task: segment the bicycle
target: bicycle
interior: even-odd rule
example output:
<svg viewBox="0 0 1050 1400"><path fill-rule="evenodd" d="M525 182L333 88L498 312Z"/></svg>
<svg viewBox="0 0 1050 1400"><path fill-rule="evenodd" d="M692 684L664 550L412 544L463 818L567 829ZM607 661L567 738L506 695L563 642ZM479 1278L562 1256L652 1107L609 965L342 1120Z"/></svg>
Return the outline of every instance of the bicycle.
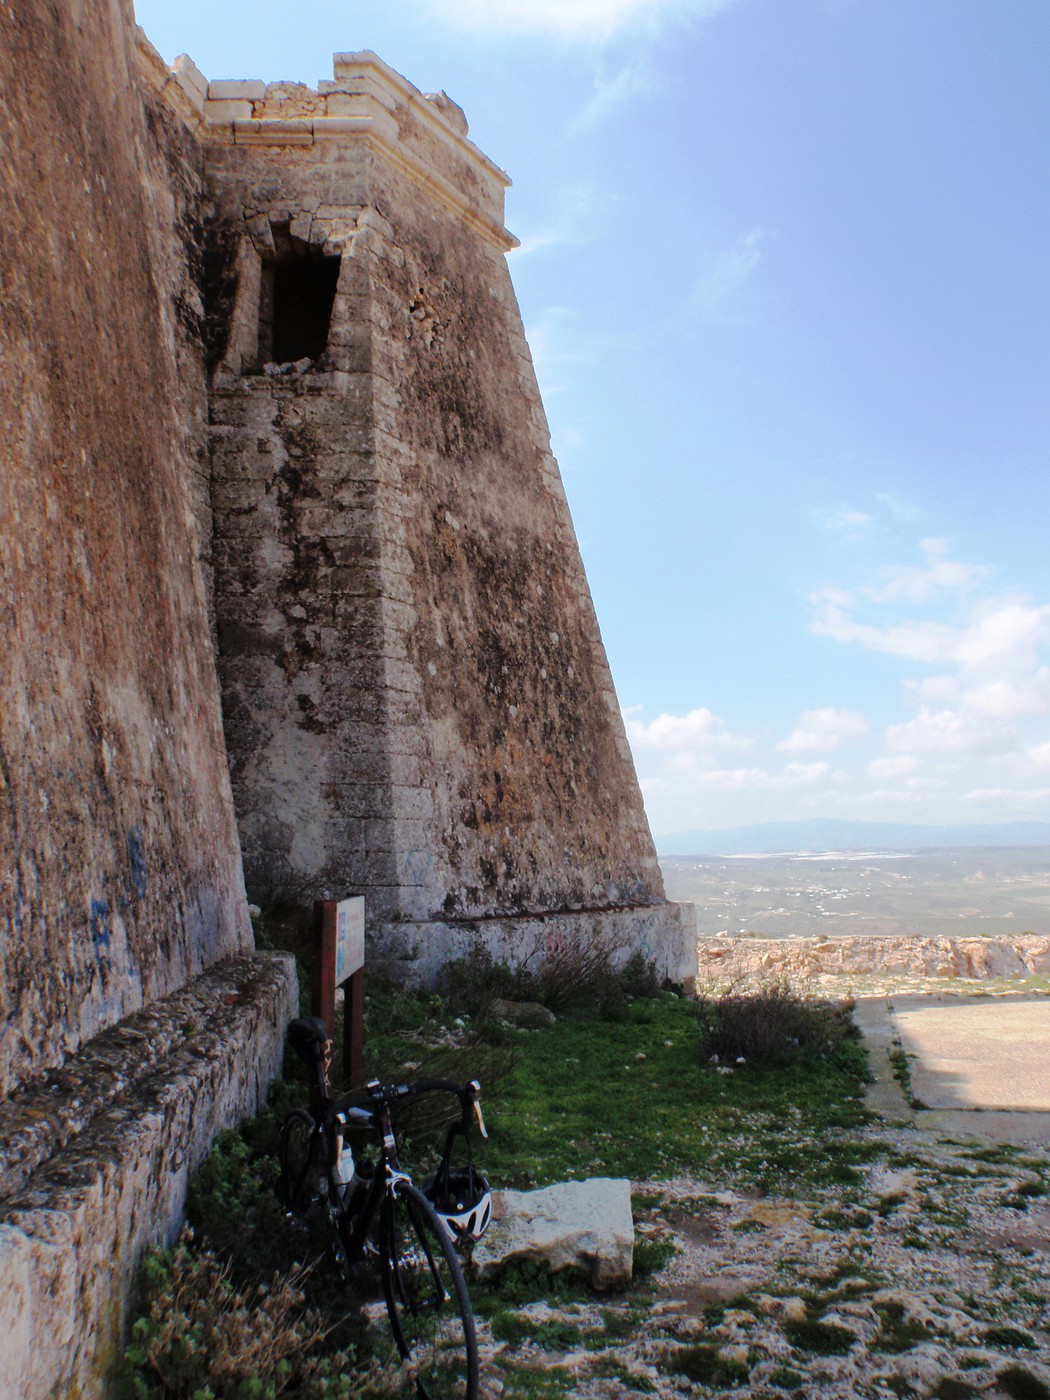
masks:
<svg viewBox="0 0 1050 1400"><path fill-rule="evenodd" d="M469 1135L473 1120L487 1137L480 1108L480 1084L434 1079L399 1085L371 1081L360 1095L334 1100L328 1078L331 1048L324 1022L315 1018L292 1021L288 1029L289 1044L312 1070L311 1109L293 1108L282 1125L279 1160L281 1194L288 1212L299 1217L320 1205L332 1229L336 1253L347 1279L361 1261L378 1267L393 1339L420 1400L476 1400L479 1382L479 1360L473 1312L457 1248L482 1235L492 1215L488 1183L474 1170ZM418 1189L400 1165L391 1112L395 1104L431 1092L446 1092L460 1099L461 1117L448 1128L439 1169ZM347 1138L350 1128L364 1129L378 1136L378 1161L354 1161ZM452 1145L459 1134L468 1142L468 1168L451 1169Z"/></svg>

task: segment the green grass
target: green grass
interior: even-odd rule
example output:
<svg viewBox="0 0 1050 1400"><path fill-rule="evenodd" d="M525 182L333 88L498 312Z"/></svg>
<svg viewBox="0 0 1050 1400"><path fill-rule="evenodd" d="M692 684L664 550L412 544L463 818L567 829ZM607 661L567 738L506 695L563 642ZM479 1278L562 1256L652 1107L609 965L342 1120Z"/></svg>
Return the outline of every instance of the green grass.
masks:
<svg viewBox="0 0 1050 1400"><path fill-rule="evenodd" d="M488 1118L492 1136L483 1151L487 1171L502 1183L524 1189L576 1177L615 1175L635 1179L666 1176L685 1171L772 1189L788 1171L796 1187L854 1181L871 1148L843 1134L867 1121L862 1099L866 1064L860 1047L847 1042L833 1058L802 1054L788 1067L747 1067L725 1076L699 1060L699 1028L690 1002L667 995L632 1003L622 1019L604 1020L592 1014L564 1014L549 1031L516 1033L513 1046L520 1058L492 1092Z"/></svg>
<svg viewBox="0 0 1050 1400"><path fill-rule="evenodd" d="M747 1365L721 1357L717 1345L702 1343L691 1345L683 1345L676 1348L662 1359L659 1367L667 1374L686 1377L689 1381L702 1385L723 1385L733 1386L743 1384L748 1378L749 1373Z"/></svg>

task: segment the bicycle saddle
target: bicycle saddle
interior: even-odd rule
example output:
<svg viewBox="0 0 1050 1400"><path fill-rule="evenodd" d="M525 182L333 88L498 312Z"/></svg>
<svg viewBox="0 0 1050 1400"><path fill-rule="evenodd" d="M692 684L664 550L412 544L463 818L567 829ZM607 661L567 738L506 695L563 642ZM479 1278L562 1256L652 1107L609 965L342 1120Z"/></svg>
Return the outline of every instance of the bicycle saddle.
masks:
<svg viewBox="0 0 1050 1400"><path fill-rule="evenodd" d="M324 1044L329 1038L324 1021L320 1018L299 1018L290 1023L287 1030L287 1038L290 1045L300 1057L310 1065L322 1057Z"/></svg>

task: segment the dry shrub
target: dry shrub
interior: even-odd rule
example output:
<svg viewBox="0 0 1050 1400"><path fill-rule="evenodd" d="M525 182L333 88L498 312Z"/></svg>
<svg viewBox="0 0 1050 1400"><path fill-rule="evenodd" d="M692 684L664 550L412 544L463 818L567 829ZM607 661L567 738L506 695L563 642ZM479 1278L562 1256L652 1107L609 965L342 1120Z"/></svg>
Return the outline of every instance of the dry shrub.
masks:
<svg viewBox="0 0 1050 1400"><path fill-rule="evenodd" d="M237 1287L228 1266L209 1250L197 1247L188 1229L173 1250L148 1253L141 1268L142 1312L132 1327L132 1339L125 1353L125 1389L138 1400L179 1400L200 1394L222 1400L275 1400L290 1393L305 1400L329 1400L348 1395L381 1395L375 1367L357 1364L350 1354L326 1346L332 1327L326 1324L320 1313L307 1307L302 1287L308 1271L298 1268L286 1276L274 1275L272 1283Z"/></svg>
<svg viewBox="0 0 1050 1400"><path fill-rule="evenodd" d="M656 996L663 982L654 965L637 952L619 967L614 960L617 951L595 940L578 937L536 941L524 958L513 967L502 961L496 961L486 948L477 948L469 958L454 961L444 968L439 988L452 1012L468 1016L484 1026L492 1021L496 1001L537 1002L555 1013L574 1007L596 1008L604 1014L616 1016L632 998Z"/></svg>
<svg viewBox="0 0 1050 1400"><path fill-rule="evenodd" d="M853 1002L834 1002L795 988L785 979L777 979L745 992L734 987L720 993L697 993L697 1013L701 1028L701 1056L705 1061L713 1058L733 1064L741 1058L750 1064L778 1064L806 1051L826 1056L839 1049L846 1040L857 1038L851 1017Z"/></svg>

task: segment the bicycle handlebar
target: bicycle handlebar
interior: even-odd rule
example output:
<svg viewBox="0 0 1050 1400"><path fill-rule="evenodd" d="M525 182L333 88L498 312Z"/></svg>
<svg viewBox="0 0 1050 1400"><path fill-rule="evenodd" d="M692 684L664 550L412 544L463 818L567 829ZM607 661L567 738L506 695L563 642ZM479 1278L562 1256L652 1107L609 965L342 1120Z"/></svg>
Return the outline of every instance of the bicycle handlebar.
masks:
<svg viewBox="0 0 1050 1400"><path fill-rule="evenodd" d="M464 1084L446 1079L427 1079L408 1084L383 1084L375 1080L367 1086L364 1094L357 1094L333 1104L331 1111L343 1113L352 1121L374 1123L374 1110L381 1104L392 1104L404 1099L430 1092L447 1092L460 1100L464 1128L473 1109L482 1137L488 1137L480 1107L481 1085L475 1079Z"/></svg>
<svg viewBox="0 0 1050 1400"><path fill-rule="evenodd" d="M312 1091L312 1100L325 1114L343 1114L351 1121L373 1125L375 1108L428 1092L447 1092L459 1098L462 1111L461 1125L465 1134L468 1130L470 1113L473 1109L482 1137L488 1137L480 1107L481 1084L475 1079L464 1084L445 1079L426 1079L411 1084L387 1085L374 1081L367 1085L364 1093L333 1102L328 1078L331 1044L325 1024L320 1018L301 1018L291 1021L287 1031L289 1044L314 1072L316 1081Z"/></svg>

